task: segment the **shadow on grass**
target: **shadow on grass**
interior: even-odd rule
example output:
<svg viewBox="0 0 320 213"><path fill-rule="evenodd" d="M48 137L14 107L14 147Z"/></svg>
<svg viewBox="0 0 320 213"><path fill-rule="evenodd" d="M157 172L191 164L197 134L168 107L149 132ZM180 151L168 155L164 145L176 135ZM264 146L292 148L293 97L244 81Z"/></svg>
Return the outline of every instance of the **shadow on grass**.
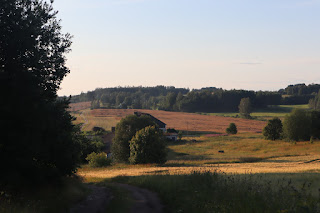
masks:
<svg viewBox="0 0 320 213"><path fill-rule="evenodd" d="M301 175L276 174L271 175L257 174L229 175L217 172L194 172L190 174L180 175L171 175L167 174L139 176L120 176L110 179L104 180L107 182L117 182L129 184L148 189L157 193L160 197L166 207L165 212L188 212L186 213L201 212L205 213L214 212L319 212L320 208L317 196L310 195L311 185L308 181L309 176L301 183ZM317 175L311 175L310 178L315 178Z"/></svg>

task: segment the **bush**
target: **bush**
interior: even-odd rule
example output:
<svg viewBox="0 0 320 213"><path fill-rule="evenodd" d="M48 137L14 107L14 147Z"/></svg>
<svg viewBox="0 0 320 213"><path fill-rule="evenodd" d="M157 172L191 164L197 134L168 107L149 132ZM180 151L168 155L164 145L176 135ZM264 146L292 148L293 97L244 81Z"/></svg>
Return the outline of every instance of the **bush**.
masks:
<svg viewBox="0 0 320 213"><path fill-rule="evenodd" d="M165 163L166 159L166 155L167 155L164 141L161 130L157 130L155 127L149 126L137 132L130 142L130 155L129 162L132 164L158 163L160 164Z"/></svg>
<svg viewBox="0 0 320 213"><path fill-rule="evenodd" d="M109 166L111 164L111 160L107 158L106 153L98 153L98 154L94 152L92 152L92 153L88 155L86 159L89 163L90 166L93 167L102 167Z"/></svg>
<svg viewBox="0 0 320 213"><path fill-rule="evenodd" d="M268 124L264 127L263 132L263 134L267 140L275 140L280 139L281 136L283 131L282 126L283 126L281 120L278 118L273 118L273 119L268 121Z"/></svg>
<svg viewBox="0 0 320 213"><path fill-rule="evenodd" d="M226 133L231 134L237 134L237 128L235 124L234 123L230 123L228 128L226 129Z"/></svg>

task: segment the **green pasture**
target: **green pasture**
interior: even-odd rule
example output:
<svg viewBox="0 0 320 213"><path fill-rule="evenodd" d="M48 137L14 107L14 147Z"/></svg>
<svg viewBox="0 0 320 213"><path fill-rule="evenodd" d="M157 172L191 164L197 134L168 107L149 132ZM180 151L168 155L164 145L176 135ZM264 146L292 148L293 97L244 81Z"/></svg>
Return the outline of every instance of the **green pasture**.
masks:
<svg viewBox="0 0 320 213"><path fill-rule="evenodd" d="M319 212L320 208L318 195L314 194L311 189L319 186L318 174L259 174L231 175L215 172L208 172L200 173L194 172L194 173L183 175L172 175L166 174L162 175L130 176L121 176L111 179L106 179L104 183L113 182L120 182L138 186L156 192L165 205L165 212L173 212L195 213L200 212L204 213L215 212L276 212ZM317 187L315 191L319 191Z"/></svg>
<svg viewBox="0 0 320 213"><path fill-rule="evenodd" d="M264 109L257 110L252 112L251 115L254 118L261 119L266 120L264 119L269 119L275 117L283 118L286 114L290 113L293 109L309 109L308 105L274 105L272 106L268 106L268 108ZM223 112L221 113L202 113L200 114L213 115L227 117L240 117L240 115L241 114L232 112L230 113Z"/></svg>
<svg viewBox="0 0 320 213"><path fill-rule="evenodd" d="M202 136L193 138L184 136L182 141L170 142L168 145L168 160L166 164L181 165L217 164L220 163L239 163L249 161L259 161L276 157L291 156L295 156L316 155L320 154L320 142L315 142L313 145L308 142L299 142L295 144L280 140L274 141L265 140L261 134L257 133L243 133L239 134L226 136L210 137ZM219 153L218 150L224 150L223 154ZM192 142L192 140L196 140L196 142Z"/></svg>

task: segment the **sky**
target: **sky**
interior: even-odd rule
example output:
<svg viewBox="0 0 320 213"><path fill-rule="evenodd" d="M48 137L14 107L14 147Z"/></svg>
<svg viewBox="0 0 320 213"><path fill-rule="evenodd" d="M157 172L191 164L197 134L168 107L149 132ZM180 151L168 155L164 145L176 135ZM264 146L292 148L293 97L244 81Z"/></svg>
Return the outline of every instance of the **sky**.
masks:
<svg viewBox="0 0 320 213"><path fill-rule="evenodd" d="M272 91L284 88L289 84L304 83L308 84L320 82L320 0L89 0L55 0L53 4L54 9L59 11L57 18L61 20L62 32L73 34L73 40L72 51L66 55L68 68L72 71L62 82L58 95L74 95L100 88L123 86L154 86L161 85L188 88L216 87L226 89L268 90Z"/></svg>

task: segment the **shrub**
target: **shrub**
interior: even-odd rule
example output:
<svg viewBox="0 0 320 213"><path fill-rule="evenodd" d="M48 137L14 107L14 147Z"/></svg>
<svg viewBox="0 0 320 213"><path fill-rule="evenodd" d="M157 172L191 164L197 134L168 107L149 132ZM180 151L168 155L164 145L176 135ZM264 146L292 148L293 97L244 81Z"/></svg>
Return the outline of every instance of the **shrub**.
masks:
<svg viewBox="0 0 320 213"><path fill-rule="evenodd" d="M182 131L179 131L178 134L178 138L180 142L182 139L183 134Z"/></svg>
<svg viewBox="0 0 320 213"><path fill-rule="evenodd" d="M103 153L98 153L98 154L94 152L93 152L87 156L86 159L89 163L90 166L93 167L102 167L109 166L111 164L111 160L107 158L106 154L102 152Z"/></svg>
<svg viewBox="0 0 320 213"><path fill-rule="evenodd" d="M137 132L130 142L130 155L129 162L132 164L159 163L160 164L165 163L166 159L166 150L164 140L161 132L154 127L153 126L149 126Z"/></svg>
<svg viewBox="0 0 320 213"><path fill-rule="evenodd" d="M281 120L278 118L273 118L273 119L268 121L268 124L264 127L263 132L263 134L267 140L275 140L280 139L281 136L283 131L282 126L283 126Z"/></svg>
<svg viewBox="0 0 320 213"><path fill-rule="evenodd" d="M237 134L237 128L235 124L234 123L230 123L228 128L226 130L227 133L230 134Z"/></svg>

